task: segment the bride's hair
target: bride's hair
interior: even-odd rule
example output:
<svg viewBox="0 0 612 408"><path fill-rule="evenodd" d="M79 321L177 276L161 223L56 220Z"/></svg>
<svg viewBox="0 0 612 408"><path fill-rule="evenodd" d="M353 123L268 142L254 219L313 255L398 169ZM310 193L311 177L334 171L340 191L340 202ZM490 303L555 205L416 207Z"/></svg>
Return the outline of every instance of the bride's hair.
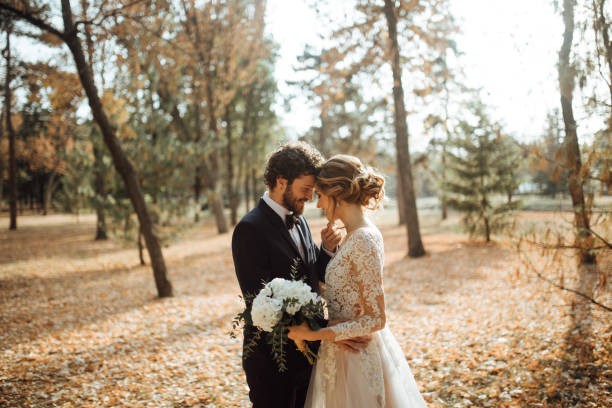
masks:
<svg viewBox="0 0 612 408"><path fill-rule="evenodd" d="M332 157L323 163L319 170L316 180L316 189L331 197L334 202L343 201L350 203L358 204L368 209L374 209L378 208L384 196L384 185L385 181L383 177L375 172L372 168L364 166L358 158L353 156L340 154Z"/></svg>

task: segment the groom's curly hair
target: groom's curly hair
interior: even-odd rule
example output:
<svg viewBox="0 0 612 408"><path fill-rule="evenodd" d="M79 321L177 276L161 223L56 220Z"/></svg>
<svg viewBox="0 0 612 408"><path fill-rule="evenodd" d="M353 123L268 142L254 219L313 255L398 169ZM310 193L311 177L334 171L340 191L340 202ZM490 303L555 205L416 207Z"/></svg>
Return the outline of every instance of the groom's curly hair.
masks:
<svg viewBox="0 0 612 408"><path fill-rule="evenodd" d="M312 175L316 176L320 167L324 160L320 152L309 143L299 142L292 142L284 143L269 155L264 175L264 183L272 190L276 185L276 180L278 176L285 177L288 181L290 186L295 179L303 175Z"/></svg>

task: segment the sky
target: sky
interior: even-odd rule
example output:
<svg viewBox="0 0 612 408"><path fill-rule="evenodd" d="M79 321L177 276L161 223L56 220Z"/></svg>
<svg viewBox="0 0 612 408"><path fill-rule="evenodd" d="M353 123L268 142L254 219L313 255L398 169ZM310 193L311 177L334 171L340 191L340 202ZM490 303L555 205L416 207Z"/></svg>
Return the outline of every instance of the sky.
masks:
<svg viewBox="0 0 612 408"><path fill-rule="evenodd" d="M560 105L559 101L557 67L558 53L562 40L563 26L561 16L553 9L553 0L450 0L452 11L462 31L456 38L460 50L463 54L461 60L468 86L481 89L481 97L490 108L490 115L503 124L505 130L523 141L533 140L542 134L545 124L546 114ZM322 47L323 41L319 36L321 28L314 12L304 0L268 0L266 15L266 32L281 46L275 72L281 95L276 110L290 138L297 138L312 126L319 126L318 116L313 104L303 96L298 95L292 100L290 113L283 109L283 98L298 93L298 89L287 86L285 82L297 78L292 66L297 64L296 57L302 53L306 44ZM424 151L429 141L418 118L408 117L411 149L415 151ZM28 40L24 40L26 58L38 59L50 53L43 48L27 46ZM575 99L574 106L579 125L583 126L582 134L588 127Z"/></svg>
<svg viewBox="0 0 612 408"><path fill-rule="evenodd" d="M481 88L483 101L491 107L491 116L505 125L505 129L522 140L531 140L542 134L547 112L559 107L559 101L557 67L558 53L562 40L563 26L560 14L554 11L552 0L451 0L452 12L459 22L462 32L457 38L459 48L464 54L461 58L468 86ZM280 58L277 63L276 72L281 94L287 95L296 92L284 84L295 76L292 66L296 64L296 56L301 54L305 44L322 45L318 35L319 29L314 12L303 1L269 0L266 18L266 30L280 44ZM308 107L308 100L296 98L289 113L279 107L277 111L290 136L296 137L305 132L310 126L319 124L314 109ZM409 118L408 122L411 134L411 149L423 151L429 140L422 135L420 124Z"/></svg>

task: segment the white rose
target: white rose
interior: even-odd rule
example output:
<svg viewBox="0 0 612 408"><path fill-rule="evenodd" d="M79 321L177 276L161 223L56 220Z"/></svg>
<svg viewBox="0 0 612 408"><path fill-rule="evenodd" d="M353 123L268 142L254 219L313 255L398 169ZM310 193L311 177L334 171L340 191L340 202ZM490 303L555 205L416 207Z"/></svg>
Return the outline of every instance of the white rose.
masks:
<svg viewBox="0 0 612 408"><path fill-rule="evenodd" d="M253 301L251 315L254 325L265 331L270 332L282 317L282 301L266 296L266 291L262 290Z"/></svg>

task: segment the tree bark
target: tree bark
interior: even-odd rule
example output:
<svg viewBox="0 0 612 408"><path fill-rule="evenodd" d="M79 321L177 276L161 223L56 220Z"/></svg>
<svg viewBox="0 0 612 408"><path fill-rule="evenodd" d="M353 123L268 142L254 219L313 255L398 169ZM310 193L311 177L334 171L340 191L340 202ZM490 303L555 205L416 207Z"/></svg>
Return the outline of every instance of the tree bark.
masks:
<svg viewBox="0 0 612 408"><path fill-rule="evenodd" d="M324 158L329 158L329 151L328 147L330 136L330 127L328 115L326 110L324 106L325 102L323 100L321 103L322 106L320 116L321 126L319 134L319 144L317 147L320 151Z"/></svg>
<svg viewBox="0 0 612 408"><path fill-rule="evenodd" d="M48 215L49 209L51 204L52 196L54 191L57 186L57 171L53 170L50 175L45 188L43 198L43 215Z"/></svg>
<svg viewBox="0 0 612 408"><path fill-rule="evenodd" d="M226 108L225 114L226 130L226 137L227 141L226 150L226 191L227 191L230 209L230 221L232 225L237 225L237 211L239 202L238 202L234 179L235 177L235 169L233 145L232 134L233 131L231 114L233 108L233 104L229 104Z"/></svg>
<svg viewBox="0 0 612 408"><path fill-rule="evenodd" d="M224 209L222 197L218 190L219 166L218 162L217 151L213 150L210 155L209 161L211 165L207 166L206 181L207 193L209 205L214 212L218 233L220 234L228 232L228 227L226 218L223 209ZM213 140L215 142L219 140L219 133L215 111L213 93L211 82L212 80L212 73L209 72L210 68L207 63L206 99L208 110L209 127L214 137Z"/></svg>
<svg viewBox="0 0 612 408"><path fill-rule="evenodd" d="M257 200L258 195L257 186L257 174L256 169L253 168L251 171L251 193L253 200L253 205L256 206L258 201Z"/></svg>
<svg viewBox="0 0 612 408"><path fill-rule="evenodd" d="M248 213L250 209L250 196L251 194L250 189L250 185L249 181L250 177L250 169L245 170L244 179L244 186L245 206L245 213Z"/></svg>
<svg viewBox="0 0 612 408"><path fill-rule="evenodd" d="M9 201L10 221L9 230L17 230L17 183L16 160L16 153L15 148L16 136L15 131L12 125L11 114L11 92L10 85L12 72L11 71L11 61L10 38L12 30L12 25L6 30L6 47L4 51L5 55L6 63L5 90L5 103L6 127L9 138Z"/></svg>
<svg viewBox="0 0 612 408"><path fill-rule="evenodd" d="M202 52L202 47L206 47L209 53L212 46L212 40L208 38L202 38L197 15L190 12L185 1L183 1L183 8L186 16L185 27L188 34L193 35L194 47L197 51L197 56L201 65L204 69L205 89L205 97L208 111L208 115L209 128L213 136L213 143L219 142L219 133L217 123L216 106L212 83L214 74L211 70L210 63L210 58ZM205 182L204 184L207 190L208 206L214 212L218 233L224 233L228 231L227 222L223 210L223 204L217 186L218 182L219 170L217 152L214 148L205 162L201 169L204 171ZM200 120L201 99L199 95L199 86L194 86L197 95L195 103L196 127L196 135L197 141L202 140L202 128L199 124Z"/></svg>
<svg viewBox="0 0 612 408"><path fill-rule="evenodd" d="M146 264L144 258L143 248L142 239L142 228L139 228L138 235L138 240L137 238L139 255L140 265L144 265Z"/></svg>
<svg viewBox="0 0 612 408"><path fill-rule="evenodd" d="M447 199L445 191L442 188L441 199L441 219L446 220L448 216L447 203ZM442 184L444 185L446 182L446 142L443 147L442 156Z"/></svg>
<svg viewBox="0 0 612 408"><path fill-rule="evenodd" d="M565 163L568 170L568 184L574 216L574 223L576 238L576 245L579 249L579 264L591 264L595 262L595 257L590 251L593 241L590 231L588 210L585 205L583 186L584 181L580 174L582 166L579 146L577 136L577 127L573 112L572 102L575 83L575 74L570 63L570 56L574 30L574 8L575 0L564 0L563 18L565 27L562 46L559 55L559 73L560 99L565 129Z"/></svg>
<svg viewBox="0 0 612 408"><path fill-rule="evenodd" d="M3 194L3 190L4 172L5 164L4 159L0 153L0 213L2 210ZM0 145L4 135L4 126L5 122L4 117L4 107L3 107L1 112L0 113Z"/></svg>
<svg viewBox="0 0 612 408"><path fill-rule="evenodd" d="M396 184L397 204L398 208L399 220L399 225L407 225L406 219L406 215L405 202L403 195L402 188L402 183L400 178L398 174Z"/></svg>
<svg viewBox="0 0 612 408"><path fill-rule="evenodd" d="M201 209L200 200L202 188L202 184L201 179L202 179L201 172L201 167L197 165L195 169L194 180L194 198L196 206L194 217L194 222L199 222L199 216Z"/></svg>
<svg viewBox="0 0 612 408"><path fill-rule="evenodd" d="M96 205L96 229L95 240L108 240L105 218L104 205L106 198L104 179L103 152L99 149L95 140L93 140L94 170L94 178L93 185L94 191L97 196ZM94 43L88 25L84 25L85 40L89 69L93 74L94 64ZM80 0L81 5L82 19L87 21L87 11L89 6L87 0ZM95 137L93 131L90 136ZM105 78L102 72L101 77Z"/></svg>
<svg viewBox="0 0 612 408"><path fill-rule="evenodd" d="M97 218L95 240L107 240L108 238L105 217L104 204L106 200L106 195L103 170L103 155L101 150L96 146L94 140L93 154L94 152L94 190L98 198L96 208L96 216Z"/></svg>
<svg viewBox="0 0 612 408"><path fill-rule="evenodd" d="M408 129L406 121L406 113L404 103L404 93L401 80L402 73L400 62L400 52L397 37L397 19L393 0L384 0L384 12L386 17L389 35L389 55L391 62L394 83L393 90L395 113L394 122L395 126L398 175L398 183L402 184L402 194L405 207L406 223L408 242L408 256L417 257L424 255L425 251L422 243L413 184L408 139Z"/></svg>
<svg viewBox="0 0 612 408"><path fill-rule="evenodd" d="M39 181L40 177L41 176L37 175L33 177L31 181L27 184L29 188L29 198L28 196L29 201L30 211L33 213L35 209L35 204L37 200L38 195L37 192L39 189Z"/></svg>
<svg viewBox="0 0 612 408"><path fill-rule="evenodd" d="M572 102L575 83L575 73L570 63L571 47L573 39L574 25L574 12L575 0L563 0L563 20L565 26L562 45L559 54L559 71L560 97L565 128L565 166L568 170L568 186L572 202L574 216L575 242L578 252L578 291L592 297L596 279L596 257L590 250L593 246L593 238L590 232L588 210L585 205L583 186L583 180L580 174L582 166L577 135L577 127L573 114ZM582 362L587 363L593 360L592 348L587 340L592 333L590 322L591 318L590 304L578 295L572 301L571 315L572 319L572 326L568 333L568 351Z"/></svg>
<svg viewBox="0 0 612 408"><path fill-rule="evenodd" d="M62 38L70 50L76 65L81 82L86 93L94 118L99 126L105 143L110 151L115 167L125 182L127 191L139 220L151 261L158 294L161 297L172 296L172 287L170 282L167 278L167 270L159 241L154 231L153 225L136 175L131 163L124 153L115 134L115 130L112 126L106 115L93 80L92 74L85 59L84 53L72 19L72 12L69 0L62 0L62 14L64 25L64 31Z"/></svg>
<svg viewBox="0 0 612 408"><path fill-rule="evenodd" d="M447 180L446 174L447 172L447 166L446 162L447 156L447 146L450 142L451 136L448 124L449 115L448 111L449 99L449 92L447 84L447 79L445 78L443 82L443 86L445 91L444 108L444 119L443 123L446 139L442 146L442 155L441 159L442 163L441 176L443 186ZM442 188L441 199L441 219L446 220L448 216L446 192ZM446 49L444 52L444 66L447 67L446 60Z"/></svg>

